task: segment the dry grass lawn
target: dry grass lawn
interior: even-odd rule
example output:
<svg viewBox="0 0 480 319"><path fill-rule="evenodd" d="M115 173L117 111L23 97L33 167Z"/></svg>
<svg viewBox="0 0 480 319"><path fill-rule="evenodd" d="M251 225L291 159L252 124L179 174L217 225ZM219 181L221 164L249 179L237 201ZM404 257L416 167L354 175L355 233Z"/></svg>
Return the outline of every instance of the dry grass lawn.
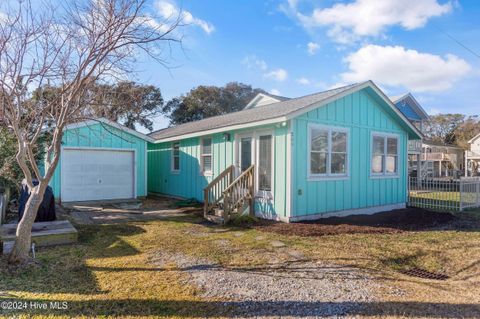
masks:
<svg viewBox="0 0 480 319"><path fill-rule="evenodd" d="M21 269L12 269L2 260L0 275L0 295L3 300L40 301L68 301L68 310L52 310L2 311L3 316L66 317L76 316L95 317L176 317L227 317L226 308L221 300L207 300L201 297L197 288L186 283L182 273L173 265L160 268L151 262L152 255L159 251L185 254L208 259L229 267L251 267L273 262L280 263L289 261L288 250L300 251L307 259L357 267L373 275L379 283L381 300L368 305L360 312L351 315L362 317L420 317L435 318L480 317L480 211L461 218L460 227L414 232L406 231L382 234L348 234L313 237L288 236L264 231L259 228L230 228L223 232L203 223L201 218L194 216L157 221L135 222L112 225L98 225L78 226L80 237L78 245L40 249L37 262ZM452 277L444 282L410 277L399 273L412 266L446 274ZM270 243L275 240L285 242L286 248L275 248ZM229 245L218 245L226 241Z"/></svg>

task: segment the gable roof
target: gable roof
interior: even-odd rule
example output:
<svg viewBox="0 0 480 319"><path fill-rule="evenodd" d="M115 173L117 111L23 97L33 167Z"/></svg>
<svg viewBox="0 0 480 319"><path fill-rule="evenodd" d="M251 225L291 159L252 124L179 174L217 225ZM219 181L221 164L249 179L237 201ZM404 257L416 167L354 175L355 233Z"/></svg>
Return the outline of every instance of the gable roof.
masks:
<svg viewBox="0 0 480 319"><path fill-rule="evenodd" d="M74 129L97 124L105 124L135 136L146 141L151 142L155 142L155 140L150 137L135 130L129 128L116 122L109 120L105 118L98 118L96 119L92 119L79 122L67 125L65 128L66 130L70 129Z"/></svg>
<svg viewBox="0 0 480 319"><path fill-rule="evenodd" d="M259 93L246 105L244 109L248 109L253 107L265 105L277 102L280 102L285 101L291 99L286 97L285 97L268 93L264 92L266 93ZM258 105L257 104L258 102L262 100L263 99L267 99L273 102L270 103Z"/></svg>
<svg viewBox="0 0 480 319"><path fill-rule="evenodd" d="M473 138L468 141L469 144L473 143L476 139L480 138L480 134L477 134L477 135L473 137Z"/></svg>
<svg viewBox="0 0 480 319"><path fill-rule="evenodd" d="M398 108L399 107L401 102L404 102L410 106L416 114L420 120L426 120L430 117L429 116L423 108L409 91L406 93L401 95L395 96L390 97L390 99L397 107ZM408 115L403 112L402 113L408 117Z"/></svg>
<svg viewBox="0 0 480 319"><path fill-rule="evenodd" d="M390 109L404 122L410 133L420 139L422 135L418 130L393 104L375 84L371 81L367 81L362 83L349 85L321 92L253 108L218 116L212 117L197 121L187 123L150 133L149 137L155 139L157 143L171 141L221 132L228 130L251 127L267 124L283 122L342 97L365 88L371 88Z"/></svg>

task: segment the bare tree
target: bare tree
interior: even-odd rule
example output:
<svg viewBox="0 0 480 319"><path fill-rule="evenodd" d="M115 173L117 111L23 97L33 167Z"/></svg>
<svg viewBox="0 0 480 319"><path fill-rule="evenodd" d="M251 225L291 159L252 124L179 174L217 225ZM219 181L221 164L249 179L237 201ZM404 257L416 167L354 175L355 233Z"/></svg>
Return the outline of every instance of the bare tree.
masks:
<svg viewBox="0 0 480 319"><path fill-rule="evenodd" d="M165 65L164 53L170 44L179 41L173 32L179 25L179 18L172 21L158 21L146 12L145 0L73 0L69 6L54 7L45 3L39 9L27 0L18 0L12 6L0 5L0 78L0 112L3 116L4 125L13 132L18 142L18 151L16 158L30 190L30 197L26 204L25 213L17 228L16 239L9 261L13 263L21 263L28 260L31 241L31 229L48 184L54 173L60 157L61 143L65 127L70 124L90 117L84 103L88 100L88 91L94 83L109 82L132 73L136 57L145 54ZM42 176L36 162L33 150L40 137L48 127L52 136L46 150L46 169ZM58 87L53 98L45 99L39 98L44 87ZM38 180L38 184L34 185L34 179Z"/></svg>

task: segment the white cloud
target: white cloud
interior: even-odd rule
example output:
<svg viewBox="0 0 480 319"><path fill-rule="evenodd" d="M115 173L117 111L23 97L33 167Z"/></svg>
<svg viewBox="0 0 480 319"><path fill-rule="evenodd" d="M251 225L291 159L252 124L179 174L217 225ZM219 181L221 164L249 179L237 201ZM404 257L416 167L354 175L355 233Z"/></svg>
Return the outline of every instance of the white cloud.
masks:
<svg viewBox="0 0 480 319"><path fill-rule="evenodd" d="M192 25L195 25L199 27L208 34L212 33L216 28L210 23L204 20L195 17L188 11L183 9L181 10L176 6L174 2L162 0L158 0L155 4L159 15L163 18L168 20L172 19L176 19L180 17L181 23Z"/></svg>
<svg viewBox="0 0 480 319"><path fill-rule="evenodd" d="M278 89L272 88L274 89L271 89L269 93L275 95L280 95L281 93Z"/></svg>
<svg viewBox="0 0 480 319"><path fill-rule="evenodd" d="M320 47L318 43L313 42L309 42L307 45L307 51L309 55L313 55L317 52Z"/></svg>
<svg viewBox="0 0 480 319"><path fill-rule="evenodd" d="M430 18L440 16L450 12L453 8L453 4L449 1L443 4L440 3L436 0L384 0L380 1L376 0L356 0L349 3L339 3L327 8L316 7L311 12L305 13L301 12L298 5L300 1L289 1L281 7L283 11L298 21L304 28L309 29L317 27L328 27L327 35L339 43L346 44L365 36L376 36L381 35L389 26L399 25L405 29L410 30L422 27L427 23Z"/></svg>
<svg viewBox="0 0 480 319"><path fill-rule="evenodd" d="M276 81L284 81L286 80L288 76L288 72L284 69L280 68L269 71L263 75L268 79L272 79Z"/></svg>
<svg viewBox="0 0 480 319"><path fill-rule="evenodd" d="M260 59L254 55L249 55L244 58L241 63L247 66L247 68L252 69L259 69L263 71L266 71L268 67L266 62L265 61Z"/></svg>
<svg viewBox="0 0 480 319"><path fill-rule="evenodd" d="M310 80L304 77L299 78L297 79L297 83L303 85L309 85L311 84Z"/></svg>
<svg viewBox="0 0 480 319"><path fill-rule="evenodd" d="M452 54L448 54L444 57L427 53L422 53L415 50L409 50L399 46L389 46L367 45L354 52L347 56L344 60L347 64L349 71L340 75L342 81L349 83L365 81L370 79L382 85L396 87L400 86L416 92L437 91L445 90L451 88L453 84L464 76L471 70L471 66L464 60Z"/></svg>
<svg viewBox="0 0 480 319"><path fill-rule="evenodd" d="M267 64L264 60L260 59L254 55L248 55L240 62L244 65L249 69L258 70L262 72L265 78L281 82L281 81L285 81L288 77L288 73L285 69L281 68L274 69L270 69Z"/></svg>

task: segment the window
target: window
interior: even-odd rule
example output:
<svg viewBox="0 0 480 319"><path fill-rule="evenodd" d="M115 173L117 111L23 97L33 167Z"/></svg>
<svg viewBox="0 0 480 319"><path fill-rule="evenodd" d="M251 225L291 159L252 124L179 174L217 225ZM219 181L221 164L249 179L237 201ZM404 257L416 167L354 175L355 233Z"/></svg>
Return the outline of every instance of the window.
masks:
<svg viewBox="0 0 480 319"><path fill-rule="evenodd" d="M179 142L175 142L172 146L172 171L177 172L180 170L180 144Z"/></svg>
<svg viewBox="0 0 480 319"><path fill-rule="evenodd" d="M265 135L259 137L259 155L258 174L259 184L258 189L264 191L271 191L272 179L272 135Z"/></svg>
<svg viewBox="0 0 480 319"><path fill-rule="evenodd" d="M201 142L201 159L202 171L204 174L207 173L212 173L212 139L210 138L203 138Z"/></svg>
<svg viewBox="0 0 480 319"><path fill-rule="evenodd" d="M394 175L398 174L398 137L396 136L375 133L372 136L372 149L371 172L374 175Z"/></svg>
<svg viewBox="0 0 480 319"><path fill-rule="evenodd" d="M309 129L309 177L329 177L348 176L348 130L342 128L326 127L315 125L311 125Z"/></svg>

